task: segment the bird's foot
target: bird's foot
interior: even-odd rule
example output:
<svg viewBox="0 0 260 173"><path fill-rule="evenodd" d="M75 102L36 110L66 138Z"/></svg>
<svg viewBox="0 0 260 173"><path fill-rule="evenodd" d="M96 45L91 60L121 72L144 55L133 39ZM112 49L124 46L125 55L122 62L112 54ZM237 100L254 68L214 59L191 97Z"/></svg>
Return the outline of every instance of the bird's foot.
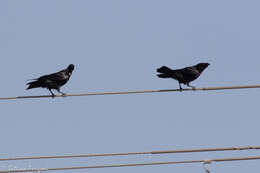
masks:
<svg viewBox="0 0 260 173"><path fill-rule="evenodd" d="M68 95L66 93L62 92L58 89L57 91L61 94L62 97L66 97Z"/></svg>
<svg viewBox="0 0 260 173"><path fill-rule="evenodd" d="M181 83L179 81L179 91L182 92L183 90L181 86Z"/></svg>
<svg viewBox="0 0 260 173"><path fill-rule="evenodd" d="M51 95L52 98L56 97L56 96L49 87L48 90L50 91Z"/></svg>
<svg viewBox="0 0 260 173"><path fill-rule="evenodd" d="M192 88L193 92L194 91L196 90L195 86L188 85L190 84L188 82L187 86Z"/></svg>
<svg viewBox="0 0 260 173"><path fill-rule="evenodd" d="M63 97L67 97L67 94L66 93L62 93L61 96Z"/></svg>

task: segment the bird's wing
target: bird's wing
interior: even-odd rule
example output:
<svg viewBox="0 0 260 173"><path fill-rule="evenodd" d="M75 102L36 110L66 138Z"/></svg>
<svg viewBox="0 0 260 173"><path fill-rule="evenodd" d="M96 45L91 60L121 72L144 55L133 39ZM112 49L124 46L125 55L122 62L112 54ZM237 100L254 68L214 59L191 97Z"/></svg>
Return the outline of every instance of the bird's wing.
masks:
<svg viewBox="0 0 260 173"><path fill-rule="evenodd" d="M192 67L187 67L183 69L182 68L181 73L185 76L192 76L190 77L195 76L199 75L199 72L196 68Z"/></svg>
<svg viewBox="0 0 260 173"><path fill-rule="evenodd" d="M179 81L181 81L183 79L183 75L180 69L175 69L177 70L173 70L171 76L173 78Z"/></svg>
<svg viewBox="0 0 260 173"><path fill-rule="evenodd" d="M69 78L68 74L67 76L65 71L61 71L59 72L54 73L47 75L45 75L39 78L38 80L45 80L58 81L62 81L67 79Z"/></svg>

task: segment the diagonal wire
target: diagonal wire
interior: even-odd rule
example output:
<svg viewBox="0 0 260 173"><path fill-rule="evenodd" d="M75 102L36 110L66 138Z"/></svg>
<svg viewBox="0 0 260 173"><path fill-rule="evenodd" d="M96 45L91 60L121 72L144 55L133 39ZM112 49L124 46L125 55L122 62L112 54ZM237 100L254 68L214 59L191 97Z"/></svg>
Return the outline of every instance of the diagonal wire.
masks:
<svg viewBox="0 0 260 173"><path fill-rule="evenodd" d="M145 90L127 91L109 92L95 92L79 94L67 94L66 97L77 96L85 96L110 95L117 95L136 94L152 93L171 92L177 92L181 90L179 89L164 89L160 90ZM197 88L192 89L188 88L182 89L182 91L203 91L222 90L241 89L260 88L260 87L259 83L258 85L253 85L235 86L231 86L215 87ZM49 95L39 95L37 96L23 96L5 97L0 97L0 100L10 100L21 99L40 98L49 98L53 96ZM60 95L56 95L56 97L65 97L61 95Z"/></svg>
<svg viewBox="0 0 260 173"><path fill-rule="evenodd" d="M188 160L180 161L160 162L154 162L142 163L122 164L102 165L86 166L76 167L72 167L52 168L48 168L28 169L11 169L4 171L0 171L0 173L5 173L24 172L32 172L51 171L71 170L89 169L106 168L126 167L133 167L148 166L163 165L178 164L182 164L201 163L222 162L240 161L253 160L259 160L260 158L260 156L253 156L249 157L243 157L223 158L219 158L208 160Z"/></svg>
<svg viewBox="0 0 260 173"><path fill-rule="evenodd" d="M91 154L87 154L73 155L45 156L24 157L0 158L0 161L4 161L21 160L25 160L44 159L54 159L77 158L96 157L118 156L137 155L159 154L164 154L181 153L185 153L204 152L211 152L226 151L230 151L249 150L259 150L260 148L260 146L246 146L244 147L231 147L213 148L209 148L193 149L173 150L162 150L158 151L140 152L133 152L115 153L111 153Z"/></svg>

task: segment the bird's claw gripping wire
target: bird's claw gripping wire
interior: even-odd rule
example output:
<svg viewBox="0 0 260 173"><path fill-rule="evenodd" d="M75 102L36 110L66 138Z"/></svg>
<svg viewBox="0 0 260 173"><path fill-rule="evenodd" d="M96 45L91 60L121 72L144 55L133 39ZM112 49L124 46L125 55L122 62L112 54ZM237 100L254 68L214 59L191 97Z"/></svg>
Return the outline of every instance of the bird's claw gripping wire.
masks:
<svg viewBox="0 0 260 173"><path fill-rule="evenodd" d="M59 91L61 90L56 90L61 94L62 97L67 97L67 94L63 92Z"/></svg>
<svg viewBox="0 0 260 173"><path fill-rule="evenodd" d="M179 81L179 91L182 92L183 90L181 86L181 83Z"/></svg>
<svg viewBox="0 0 260 173"><path fill-rule="evenodd" d="M63 97L67 97L67 94L66 93L62 93L61 97L62 96Z"/></svg>
<svg viewBox="0 0 260 173"><path fill-rule="evenodd" d="M52 99L53 98L57 96L51 91L53 90L49 89L47 89L50 91Z"/></svg>
<svg viewBox="0 0 260 173"><path fill-rule="evenodd" d="M192 88L193 92L194 90L195 92L196 88L195 86L191 86L188 82L187 86Z"/></svg>

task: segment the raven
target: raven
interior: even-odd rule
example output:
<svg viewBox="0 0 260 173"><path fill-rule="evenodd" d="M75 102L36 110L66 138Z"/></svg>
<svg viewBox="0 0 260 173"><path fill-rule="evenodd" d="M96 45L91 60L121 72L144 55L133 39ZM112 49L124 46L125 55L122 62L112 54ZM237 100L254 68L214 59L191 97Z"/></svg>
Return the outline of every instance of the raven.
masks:
<svg viewBox="0 0 260 173"><path fill-rule="evenodd" d="M173 70L165 66L163 66L157 69L157 72L161 73L157 75L160 78L172 78L178 81L179 83L179 87L181 92L182 90L181 83L185 84L186 85L195 89L195 87L190 85L190 83L199 77L205 68L206 69L210 64L208 63L199 63L199 64L181 69L177 69Z"/></svg>
<svg viewBox="0 0 260 173"><path fill-rule="evenodd" d="M66 94L60 91L60 87L67 83L70 78L71 75L73 70L74 70L74 65L72 64L70 64L67 68L62 70L58 72L47 75L45 75L35 79L31 79L35 81L33 81L26 84L30 86L28 86L27 90L29 89L41 87L43 88L47 88L50 92L53 98L55 95L52 91L52 89L54 89L56 90L64 96L66 95Z"/></svg>

